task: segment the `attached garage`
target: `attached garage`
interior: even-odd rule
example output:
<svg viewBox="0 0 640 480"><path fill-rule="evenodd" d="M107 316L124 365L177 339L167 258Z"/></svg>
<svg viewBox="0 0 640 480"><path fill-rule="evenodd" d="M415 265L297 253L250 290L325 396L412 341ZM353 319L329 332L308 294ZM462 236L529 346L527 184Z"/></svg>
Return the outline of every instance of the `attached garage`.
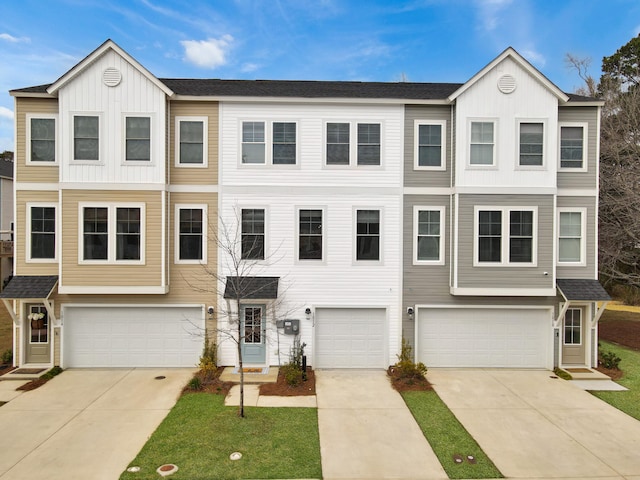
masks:
<svg viewBox="0 0 640 480"><path fill-rule="evenodd" d="M416 349L418 360L425 363L428 367L489 367L512 368L548 368L552 366L552 319L550 310L542 308L481 308L418 308L417 319Z"/></svg>
<svg viewBox="0 0 640 480"><path fill-rule="evenodd" d="M121 306L117 307L89 305L85 306L63 306L63 366L68 367L195 367L203 350L204 313L202 306Z"/></svg>
<svg viewBox="0 0 640 480"><path fill-rule="evenodd" d="M314 368L386 368L388 364L386 353L386 323L386 308L318 308L315 312L315 351Z"/></svg>

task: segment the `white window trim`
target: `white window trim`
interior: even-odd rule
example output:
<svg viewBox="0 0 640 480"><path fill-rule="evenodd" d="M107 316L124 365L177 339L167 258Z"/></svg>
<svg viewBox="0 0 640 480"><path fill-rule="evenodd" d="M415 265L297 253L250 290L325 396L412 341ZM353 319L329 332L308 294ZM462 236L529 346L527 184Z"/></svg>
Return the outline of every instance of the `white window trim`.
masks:
<svg viewBox="0 0 640 480"><path fill-rule="evenodd" d="M537 267L538 237L538 206L474 206L474 213L473 259L473 267L522 267L524 268ZM509 213L512 211L533 211L532 262L509 262L509 248L510 230ZM478 258L479 254L479 211L501 211L501 262L480 262Z"/></svg>
<svg viewBox="0 0 640 480"><path fill-rule="evenodd" d="M207 265L208 237L208 204L176 204L174 211L174 222L175 226L174 239L174 264L193 264L198 265L202 264ZM180 259L180 209L202 209L202 258L198 260L186 260Z"/></svg>
<svg viewBox="0 0 640 480"><path fill-rule="evenodd" d="M583 342L584 333L584 318L583 309L579 307L573 308L568 308L566 312L562 322L562 336L563 346L574 346L578 347L582 346ZM580 343L566 343L565 331L565 327L566 315L570 310L576 310L580 312L579 316L580 324L579 328L580 328Z"/></svg>
<svg viewBox="0 0 640 480"><path fill-rule="evenodd" d="M516 148L515 157L516 159L515 170L533 170L538 171L547 169L547 148L548 136L547 132L548 128L547 123L547 119L535 118L523 118L515 120L517 121L516 130ZM543 124L543 136L542 159L542 165L520 165L520 130L523 123Z"/></svg>
<svg viewBox="0 0 640 480"><path fill-rule="evenodd" d="M285 169L292 169L300 167L300 124L299 120L293 119L272 119L268 120L262 119L245 118L239 119L238 132L238 137L239 141L238 148L238 166L242 168L263 168L266 166ZM294 164L273 164L273 123L292 123L296 125L296 145L295 149L296 161ZM243 140L242 136L243 124L244 122L265 123L265 161L262 163L242 163L242 152Z"/></svg>
<svg viewBox="0 0 640 480"><path fill-rule="evenodd" d="M385 121L378 119L367 120L363 119L357 120L333 119L323 120L322 149L322 167L326 169L382 169L385 164ZM331 165L327 164L327 124L336 123L349 124L349 164L345 165ZM380 161L379 165L358 165L358 141L357 137L359 124L376 124L380 125Z"/></svg>
<svg viewBox="0 0 640 480"><path fill-rule="evenodd" d="M146 241L146 206L144 203L128 202L124 203L113 202L109 203L99 202L82 202L78 204L78 263L85 265L145 265ZM140 260L116 260L116 227L117 221L116 208L140 208ZM108 239L107 260L86 260L83 258L84 250L84 214L83 209L90 208L108 208L108 222L107 233Z"/></svg>
<svg viewBox="0 0 640 480"><path fill-rule="evenodd" d="M353 230L352 245L353 265L379 265L383 264L384 258L384 244L383 240L384 232L383 230L384 226L384 209L380 206L375 206L360 205L356 206L353 206L352 215L352 228ZM379 259L375 260L361 260L357 259L357 240L358 236L357 231L357 211L374 210L379 212Z"/></svg>
<svg viewBox="0 0 640 480"><path fill-rule="evenodd" d="M149 166L155 164L154 157L154 127L155 119L153 113L123 113L122 118L122 165L137 166ZM135 118L133 117L142 118L149 118L150 122L150 136L149 140L150 152L150 157L148 161L144 160L126 160L126 143L127 139L126 128L126 122L127 118Z"/></svg>
<svg viewBox="0 0 640 480"><path fill-rule="evenodd" d="M499 122L497 118L469 118L467 122L467 144L466 148L467 156L466 167L469 169L474 169L481 170L486 169L493 170L498 168L497 159L497 151L499 143L499 135L498 130L499 126ZM493 123L493 157L492 164L471 164L471 145L472 123Z"/></svg>
<svg viewBox="0 0 640 480"><path fill-rule="evenodd" d="M317 206L297 206L295 209L295 243L294 247L295 249L294 258L297 263L308 265L321 265L326 264L326 245L327 241L326 226L327 217L326 206ZM300 228L300 210L320 210L322 213L322 259L299 259L299 252Z"/></svg>
<svg viewBox="0 0 640 480"><path fill-rule="evenodd" d="M587 231L586 225L587 217L587 208L583 207L557 207L557 229L556 250L557 266L573 266L586 267L586 247L587 239L586 235ZM581 217L581 233L580 256L580 261L576 262L560 261L560 213L580 213Z"/></svg>
<svg viewBox="0 0 640 480"><path fill-rule="evenodd" d="M103 115L102 112L71 112L70 137L70 149L71 163L75 165L104 165L104 154L103 149L105 144L104 139ZM93 160L75 159L75 134L74 132L75 118L80 116L93 117L98 117L98 160Z"/></svg>
<svg viewBox="0 0 640 480"><path fill-rule="evenodd" d="M58 263L58 255L60 224L58 204L49 202L27 202L26 204L25 253L25 263ZM55 209L55 235L54 258L50 259L31 258L31 207L49 207Z"/></svg>
<svg viewBox="0 0 640 480"><path fill-rule="evenodd" d="M208 168L208 116L175 116L174 132L175 152L174 166L178 168ZM203 159L202 163L181 163L180 158L180 123L181 121L203 122Z"/></svg>
<svg viewBox="0 0 640 480"><path fill-rule="evenodd" d="M588 172L588 122L559 122L558 127L558 145L557 149L558 161L558 171L563 172ZM583 164L581 168L561 167L561 133L562 127L583 127Z"/></svg>
<svg viewBox="0 0 640 480"><path fill-rule="evenodd" d="M269 208L267 205L249 204L242 204L237 207L235 222L238 222L237 233L239 236L239 242L237 242L237 258L244 262L249 262L249 264L266 265L270 263L269 238ZM264 210L264 259L242 259L242 210L247 210L249 209L258 209Z"/></svg>
<svg viewBox="0 0 640 480"><path fill-rule="evenodd" d="M446 207L442 206L415 205L413 212L413 265L445 265L445 234L446 220L445 215ZM438 260L418 260L418 226L419 212L423 211L440 211L440 229L439 250L440 254Z"/></svg>
<svg viewBox="0 0 640 480"><path fill-rule="evenodd" d="M446 120L434 120L416 119L414 122L414 170L442 171L446 170ZM433 166L419 166L419 126L428 126L432 125L437 125L441 126L441 155L440 166L437 167Z"/></svg>
<svg viewBox="0 0 640 480"><path fill-rule="evenodd" d="M26 165L33 166L53 166L59 164L59 155L58 114L46 114L26 114ZM54 134L55 147L54 151L55 159L53 162L39 161L31 161L31 119L54 119L54 126L55 136Z"/></svg>

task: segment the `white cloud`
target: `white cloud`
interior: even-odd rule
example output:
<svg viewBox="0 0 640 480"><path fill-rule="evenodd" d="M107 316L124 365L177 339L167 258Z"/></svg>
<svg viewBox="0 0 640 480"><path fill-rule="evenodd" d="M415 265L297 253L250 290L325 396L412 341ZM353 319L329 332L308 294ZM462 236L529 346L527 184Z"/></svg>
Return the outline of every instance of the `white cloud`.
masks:
<svg viewBox="0 0 640 480"><path fill-rule="evenodd" d="M0 39L3 40L7 41L11 43L30 43L30 39L27 37L15 37L7 33L0 33Z"/></svg>
<svg viewBox="0 0 640 480"><path fill-rule="evenodd" d="M545 67L546 63L546 58L540 53L532 49L524 49L518 52L531 63L535 65L539 68Z"/></svg>
<svg viewBox="0 0 640 480"><path fill-rule="evenodd" d="M6 107L0 106L0 118L6 119L13 120L14 116L14 112L8 108Z"/></svg>
<svg viewBox="0 0 640 480"><path fill-rule="evenodd" d="M477 0L476 3L479 9L481 26L484 30L491 31L495 30L499 26L501 18L501 11L506 7L511 4L512 0Z"/></svg>
<svg viewBox="0 0 640 480"><path fill-rule="evenodd" d="M241 70L244 73L248 73L256 71L259 67L259 65L254 63L246 63L242 65Z"/></svg>
<svg viewBox="0 0 640 480"><path fill-rule="evenodd" d="M225 35L218 39L212 38L203 41L192 40L180 41L185 50L184 60L199 67L204 68L213 69L227 63L226 56L234 39L231 35Z"/></svg>

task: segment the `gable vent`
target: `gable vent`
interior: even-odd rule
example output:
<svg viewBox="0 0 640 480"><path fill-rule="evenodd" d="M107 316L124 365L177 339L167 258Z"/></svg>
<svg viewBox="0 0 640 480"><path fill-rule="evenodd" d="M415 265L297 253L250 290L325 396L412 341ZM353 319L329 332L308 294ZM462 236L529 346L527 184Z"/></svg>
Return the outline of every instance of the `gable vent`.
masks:
<svg viewBox="0 0 640 480"><path fill-rule="evenodd" d="M513 92L516 88L516 80L512 75L508 74L503 74L498 80L498 88L501 92L505 94L509 94Z"/></svg>
<svg viewBox="0 0 640 480"><path fill-rule="evenodd" d="M117 86L120 82L122 78L121 72L118 69L112 67L106 68L103 73L103 82L106 86L113 87Z"/></svg>

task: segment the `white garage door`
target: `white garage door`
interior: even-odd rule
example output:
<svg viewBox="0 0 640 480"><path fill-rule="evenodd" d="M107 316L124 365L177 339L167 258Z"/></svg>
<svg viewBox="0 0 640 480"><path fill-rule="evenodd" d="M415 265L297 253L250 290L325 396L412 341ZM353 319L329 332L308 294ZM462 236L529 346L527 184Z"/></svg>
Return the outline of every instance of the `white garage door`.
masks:
<svg viewBox="0 0 640 480"><path fill-rule="evenodd" d="M66 367L192 367L196 365L202 352L204 319L202 307L126 307L70 306L63 309L63 362Z"/></svg>
<svg viewBox="0 0 640 480"><path fill-rule="evenodd" d="M418 310L418 321L417 344L418 359L430 367L479 367L548 368L552 327L549 311L540 309L491 309L481 308L459 309L434 309L424 308Z"/></svg>
<svg viewBox="0 0 640 480"><path fill-rule="evenodd" d="M385 355L386 310L379 308L375 309L339 308L318 308L315 313L315 368L384 368L388 367Z"/></svg>

